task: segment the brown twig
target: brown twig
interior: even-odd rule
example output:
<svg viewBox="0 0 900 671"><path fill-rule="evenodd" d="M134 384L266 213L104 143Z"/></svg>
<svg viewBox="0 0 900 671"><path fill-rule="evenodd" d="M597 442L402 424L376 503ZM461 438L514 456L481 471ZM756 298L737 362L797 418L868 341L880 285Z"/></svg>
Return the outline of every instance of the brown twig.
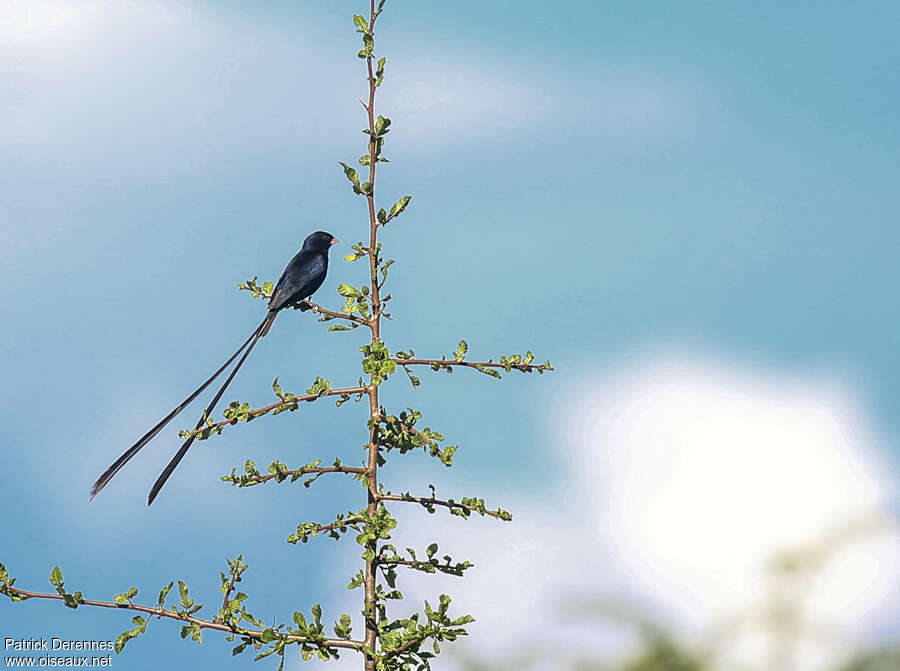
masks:
<svg viewBox="0 0 900 671"><path fill-rule="evenodd" d="M435 497L418 497L407 495L380 494L379 499L383 501L391 501L416 503L426 507L433 505L442 506L451 509L461 509L498 518L503 518L505 511L499 510L488 510L480 508L476 506L436 499Z"/></svg>
<svg viewBox="0 0 900 671"><path fill-rule="evenodd" d="M306 299L294 309L309 310L315 313L329 316L330 318L343 319L355 322L361 325L366 325L369 323L363 318L341 312L334 311L324 308L318 304ZM263 290L258 287L254 289L239 285L239 289L254 292L254 297L260 297L270 299L272 294Z"/></svg>
<svg viewBox="0 0 900 671"><path fill-rule="evenodd" d="M437 566L429 563L428 561L403 559L398 557L394 558L388 558L382 557L378 559L378 564L380 567L387 566L407 566L415 569L428 567L432 567L437 571Z"/></svg>
<svg viewBox="0 0 900 671"><path fill-rule="evenodd" d="M238 577L240 566L240 559L238 559L232 567L230 580L226 588L224 595L221 612L225 614L229 601L230 594L234 589L235 584Z"/></svg>
<svg viewBox="0 0 900 671"><path fill-rule="evenodd" d="M339 312L328 310L308 300L304 302L309 305L309 310L318 314L326 315L332 318L349 320L361 325L367 325L370 323L360 317Z"/></svg>
<svg viewBox="0 0 900 671"><path fill-rule="evenodd" d="M382 660L386 660L396 656L401 655L418 644L421 644L428 637L426 636L419 638L414 638L395 649L391 650L385 651Z"/></svg>
<svg viewBox="0 0 900 671"><path fill-rule="evenodd" d="M235 634L257 640L263 636L264 630L256 630L230 626L222 623L210 621L158 607L152 607L135 604L122 604L84 599L78 604L89 606L137 611L161 618L169 618L195 624L202 629L210 629ZM293 643L310 643L323 646L358 650L363 643L362 641L338 639L325 639L320 642L311 641L308 637L285 634L278 634L279 637ZM23 590L16 587L8 587L8 592L31 598L43 599L64 600L63 595L57 594L32 592Z"/></svg>
<svg viewBox="0 0 900 671"><path fill-rule="evenodd" d="M460 361L444 359L405 359L392 356L391 360L400 365L455 366L476 368L489 368L517 370L524 372L551 370L553 369L546 364L505 364L492 361L480 362Z"/></svg>
<svg viewBox="0 0 900 671"><path fill-rule="evenodd" d="M249 411L249 418L255 418L264 415L271 411L280 407L300 402L313 401L319 398L330 396L360 394L367 392L367 388L358 386L348 388L332 389L324 393L318 394L307 394L280 401L260 408ZM232 425L242 421L237 417L228 419L190 431L186 431L179 435L186 438L208 431L217 432L227 425Z"/></svg>
<svg viewBox="0 0 900 671"><path fill-rule="evenodd" d="M299 476L313 474L318 475L330 473L343 473L364 474L368 471L364 468L340 466L341 467L304 467L297 469L287 470L277 473L257 476L253 475L235 475L231 483L241 487L250 486L263 483L272 479L280 478L285 479L289 477ZM243 482L235 482L235 480L245 480L246 484ZM233 476L226 476L230 479Z"/></svg>
<svg viewBox="0 0 900 671"><path fill-rule="evenodd" d="M348 517L348 518L326 525L320 525L315 528L317 533L321 533L343 528L344 527L351 526L366 521L360 517Z"/></svg>

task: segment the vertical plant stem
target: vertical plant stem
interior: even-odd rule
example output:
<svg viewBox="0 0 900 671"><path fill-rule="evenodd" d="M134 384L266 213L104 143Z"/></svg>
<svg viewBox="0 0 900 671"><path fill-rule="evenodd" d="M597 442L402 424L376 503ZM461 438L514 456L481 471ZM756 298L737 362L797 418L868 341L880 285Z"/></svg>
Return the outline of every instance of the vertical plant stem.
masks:
<svg viewBox="0 0 900 671"><path fill-rule="evenodd" d="M372 56L368 55L366 60L369 88L369 99L366 107L370 132L369 153L370 160L369 171L369 180L373 186L372 191L367 196L370 225L370 233L369 256L372 310L373 315L370 324L373 341L380 338L380 294L377 279L378 260L377 255L377 234L378 222L376 217L375 198L375 183L377 160L376 154L375 123L375 115L374 110L376 87L376 82L373 72ZM370 17L369 28L370 34L374 35L375 11L375 0L370 0Z"/></svg>
<svg viewBox="0 0 900 671"><path fill-rule="evenodd" d="M368 462L367 466L368 480L368 497L367 512L370 516L375 514L378 504L377 485L378 432L376 423L378 416L378 393L376 385L369 385L368 392L370 417L373 421L373 427L370 432L370 440L368 448ZM371 560L366 560L364 575L365 581L365 603L366 621L365 646L375 652L377 635L377 616L375 604L376 586L375 562ZM366 656L365 663L365 671L375 671L375 661ZM372 557L377 551L377 542L373 540L367 544L366 548Z"/></svg>
<svg viewBox="0 0 900 671"><path fill-rule="evenodd" d="M369 89L369 98L366 106L369 131L369 180L373 189L366 195L369 215L370 233L368 254L369 258L372 317L369 323L372 344L380 338L380 324L381 312L377 272L378 268L377 233L378 224L375 206L375 182L377 161L374 112L376 84L373 72L372 55L367 55L366 60ZM377 508L378 428L379 410L378 387L375 383L373 374L367 390L371 425L368 449L367 474L368 478L367 513L371 516L375 515ZM366 561L364 574L365 582L365 605L366 619L365 646L374 653L377 645L376 581L375 562L371 559ZM369 34L374 35L375 13L375 0L370 0ZM365 655L364 671L375 671L375 659ZM375 556L378 543L374 540L368 543L366 548L370 556Z"/></svg>

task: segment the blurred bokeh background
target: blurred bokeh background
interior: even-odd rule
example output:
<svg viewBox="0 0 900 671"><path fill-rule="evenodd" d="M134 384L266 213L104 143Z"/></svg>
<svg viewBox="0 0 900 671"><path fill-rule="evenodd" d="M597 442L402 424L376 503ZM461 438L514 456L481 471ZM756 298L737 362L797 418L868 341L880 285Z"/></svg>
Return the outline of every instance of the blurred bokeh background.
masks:
<svg viewBox="0 0 900 671"><path fill-rule="evenodd" d="M388 2L376 38L388 65L378 111L394 120L378 189L384 204L413 193L410 209L383 232L393 268L388 346L439 357L465 338L475 359L531 349L557 369L546 376L430 375L415 392L399 374L384 386L387 409L419 408L428 424L462 447L450 471L418 455L391 460L383 476L389 488L486 499L515 513L510 525L399 509L398 547L440 542L441 550L476 564L465 579L410 576L403 584L409 611L447 591L457 612L475 614L471 634L438 660L437 669L595 669L631 671L881 671L900 668L900 446L899 264L900 52L896 47L897 4L537 2ZM0 557L23 589L47 589L46 576L59 563L69 588L107 599L135 584L146 602L175 577L215 609L223 560L243 552L250 611L269 620L321 601L327 620L360 607L345 585L357 568L357 545L321 539L298 548L283 541L300 520L325 520L362 503L358 486L323 478L312 487L233 489L218 478L251 456L258 464L356 458L365 439L364 408L320 403L232 430L193 449L150 510L145 495L193 415L160 436L89 505L88 488L101 471L225 357L258 322L262 306L234 288L249 277L274 280L310 230L326 229L342 240L318 301L336 308L338 282L362 283L365 270L340 259L367 228L365 212L337 165L363 153L362 66L350 16L365 9L360 3L141 0L8 0L0 5L0 260L2 463ZM330 334L306 314L287 314L256 350L227 397L262 405L276 374L285 390L302 391L319 374L339 385L356 382L362 332ZM111 640L131 624L122 613L30 603L0 603L0 636ZM120 669L247 668L213 633L200 646L179 640L175 623L155 622L112 663ZM328 668L358 668L350 657Z"/></svg>

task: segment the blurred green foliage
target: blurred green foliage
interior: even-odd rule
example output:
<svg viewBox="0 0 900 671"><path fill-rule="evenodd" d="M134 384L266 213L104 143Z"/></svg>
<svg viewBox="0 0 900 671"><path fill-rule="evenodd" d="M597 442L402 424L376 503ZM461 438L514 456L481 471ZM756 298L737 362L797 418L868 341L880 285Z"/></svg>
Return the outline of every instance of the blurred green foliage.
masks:
<svg viewBox="0 0 900 671"><path fill-rule="evenodd" d="M613 653L600 654L585 642L582 646L552 642L551 634L543 646L529 641L506 654L504 662L464 659L460 667L468 671L557 670L587 671L804 671L811 666L799 664L801 650L815 650L826 655L835 650L834 660L815 667L819 671L900 671L900 640L881 646L855 649L840 643L840 626L812 618L805 607L817 577L840 552L858 542L889 531L896 533L896 522L879 513L870 513L834 526L816 538L774 551L761 569L768 590L760 595L759 603L744 607L726 621L713 623L708 630L687 636L645 606L636 606L599 594L592 595L581 592L558 601L558 620L575 631L585 631L585 626L623 632L631 642L622 641ZM757 661L737 665L729 658L746 634L761 635Z"/></svg>
<svg viewBox="0 0 900 671"><path fill-rule="evenodd" d="M697 656L685 648L678 645L672 638L662 635L647 637L644 649L622 667L623 671L703 671L707 668Z"/></svg>

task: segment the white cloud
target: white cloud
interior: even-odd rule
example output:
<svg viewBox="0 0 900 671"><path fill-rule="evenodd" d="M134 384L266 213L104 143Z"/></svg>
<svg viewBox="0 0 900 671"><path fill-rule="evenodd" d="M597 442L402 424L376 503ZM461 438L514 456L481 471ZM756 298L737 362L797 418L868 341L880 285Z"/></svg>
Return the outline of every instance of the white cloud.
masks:
<svg viewBox="0 0 900 671"><path fill-rule="evenodd" d="M0 106L0 144L52 158L54 165L105 166L114 175L124 166L139 173L162 169L168 174L247 150L283 151L285 140L308 149L354 132L364 118L356 100L361 93L360 62L314 25L292 24L290 31L269 21L262 12L252 18L161 0L117 3L110 0L23 0L6 4L0 19L0 73L5 83ZM539 143L547 136L583 140L602 136L606 148L652 144L687 133L698 95L688 83L646 71L597 70L581 76L501 62L467 50L442 50L442 60L422 60L429 45L410 45L403 57L389 63L386 85L380 92L384 112L394 117L397 141L415 153L451 150L460 143L482 141Z"/></svg>
<svg viewBox="0 0 900 671"><path fill-rule="evenodd" d="M87 6L75 3L47 0L30 0L26 2L8 2L0 6L0 45L17 47L38 43L48 44L58 39L63 35L78 30L84 20Z"/></svg>
<svg viewBox="0 0 900 671"><path fill-rule="evenodd" d="M404 140L416 148L449 149L461 142L527 143L534 148L544 147L546 142L576 141L586 148L601 140L606 151L646 149L693 135L700 106L709 106L697 84L679 76L657 74L651 71L607 66L576 75L497 63L474 53L451 55L444 61L425 61L411 55L390 68L391 84L381 93Z"/></svg>
<svg viewBox="0 0 900 671"><path fill-rule="evenodd" d="M172 2L112 2L105 0L82 0L60 5L48 3L14 3L15 27L7 29L3 37L19 35L18 25L32 25L29 39L0 40L1 73L7 85L1 110L0 144L52 158L55 166L71 163L94 170L100 165L114 175L123 165L139 173L161 168L168 173L255 147L271 148L284 138L315 138L320 124L329 122L310 101L309 91L318 91L325 107L335 108L329 95L341 90L330 83L327 55L303 34L287 36L279 27L230 17Z"/></svg>
<svg viewBox="0 0 900 671"><path fill-rule="evenodd" d="M391 67L392 82L383 91L382 100L390 107L394 122L411 145L435 148L450 146L457 142L476 139L505 130L513 130L533 123L535 115L534 104L534 92L507 72L494 71L488 66L453 58L445 61L425 62L417 60L412 64L400 63Z"/></svg>
<svg viewBox="0 0 900 671"><path fill-rule="evenodd" d="M896 620L900 607L897 573L900 566L900 528L886 513L897 484L876 453L877 441L854 394L832 380L759 373L723 362L664 357L635 362L617 374L591 376L562 399L556 426L570 428L558 437L557 457L573 467L551 497L509 504L518 514L511 526L470 522L464 533L450 530L455 551L477 564L464 581L427 578L404 591L414 600L448 590L460 608L478 615L472 638L458 645L481 658L502 658L539 640L561 642L569 649L600 653L622 652L630 638L620 624L555 620L563 600L618 599L667 623L699 645L709 636L719 642L720 668L761 669L778 642L763 618L777 590L795 590L809 628L795 653L793 669L826 669L874 630ZM819 569L791 574L806 578L779 582L764 570L778 550L795 560L819 561ZM558 658L536 668L559 668Z"/></svg>

